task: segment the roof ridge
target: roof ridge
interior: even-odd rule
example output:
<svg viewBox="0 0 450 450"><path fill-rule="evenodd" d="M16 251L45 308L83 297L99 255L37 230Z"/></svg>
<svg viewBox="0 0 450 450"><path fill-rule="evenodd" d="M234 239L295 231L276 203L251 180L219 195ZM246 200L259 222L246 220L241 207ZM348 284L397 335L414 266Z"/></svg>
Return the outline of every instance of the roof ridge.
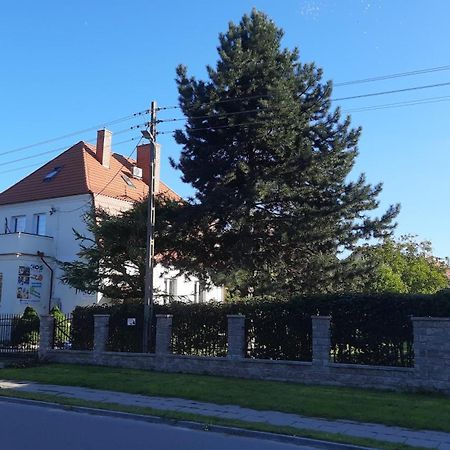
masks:
<svg viewBox="0 0 450 450"><path fill-rule="evenodd" d="M0 194L0 205L16 203L83 194L88 194L94 197L101 194L107 197L115 198L119 200L134 201L143 198L148 192L148 185L140 178L132 178L133 187L131 188L126 179L121 179L120 174L126 174L132 177L131 167L137 163L130 158L115 152L112 155L109 169L103 166L96 156L96 145L80 141L75 144ZM42 183L50 169L61 165L62 170L60 174L52 179L51 183ZM173 198L180 199L174 190L161 181L160 191Z"/></svg>
<svg viewBox="0 0 450 450"><path fill-rule="evenodd" d="M86 153L86 148L92 151L96 150L96 146L87 143L83 141L83 146L82 159L84 171L84 182L87 190L93 195L93 191L91 187L90 177L89 170L89 164L87 164L86 157L87 151Z"/></svg>
<svg viewBox="0 0 450 450"><path fill-rule="evenodd" d="M85 144L84 143L84 141L78 141L78 142L67 149L53 158L49 161L40 166L29 174L6 189L0 192L0 198L5 194L12 189L18 184L30 178L37 172L41 170L48 165L52 164L54 161L70 151L73 151L77 146Z"/></svg>

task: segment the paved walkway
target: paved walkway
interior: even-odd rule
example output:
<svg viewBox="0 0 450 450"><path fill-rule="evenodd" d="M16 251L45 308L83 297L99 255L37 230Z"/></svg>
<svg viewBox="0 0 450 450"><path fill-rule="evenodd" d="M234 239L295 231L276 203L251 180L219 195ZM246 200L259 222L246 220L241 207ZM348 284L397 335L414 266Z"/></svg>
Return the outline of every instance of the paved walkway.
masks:
<svg viewBox="0 0 450 450"><path fill-rule="evenodd" d="M11 389L29 392L55 395L61 397L72 398L131 406L145 407L160 410L181 412L230 419L235 419L248 422L263 423L278 426L289 426L295 428L334 433L395 443L402 443L412 446L450 450L450 433L431 431L413 430L397 427L343 420L329 420L317 418L311 418L292 414L270 411L262 411L231 405L222 405L175 398L153 397L69 386L64 386L41 384L30 382L0 381L0 389Z"/></svg>

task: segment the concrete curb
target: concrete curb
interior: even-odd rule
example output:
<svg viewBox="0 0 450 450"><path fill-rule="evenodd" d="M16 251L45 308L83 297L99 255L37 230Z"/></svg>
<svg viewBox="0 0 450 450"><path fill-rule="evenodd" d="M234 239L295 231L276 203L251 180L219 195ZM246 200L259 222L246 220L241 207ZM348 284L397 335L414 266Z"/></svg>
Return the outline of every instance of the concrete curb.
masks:
<svg viewBox="0 0 450 450"><path fill-rule="evenodd" d="M132 420L136 420L144 422L164 424L186 428L194 430L228 434L238 436L269 440L274 441L302 446L308 446L320 449L331 450L374 450L371 448L358 446L350 444L343 444L303 437L292 436L284 435L268 432L249 430L236 427L217 425L212 425L191 421L165 418L151 415L143 415L124 412L77 406L67 405L56 403L12 397L4 397L0 396L0 402L7 402L11 403L43 407L67 411Z"/></svg>

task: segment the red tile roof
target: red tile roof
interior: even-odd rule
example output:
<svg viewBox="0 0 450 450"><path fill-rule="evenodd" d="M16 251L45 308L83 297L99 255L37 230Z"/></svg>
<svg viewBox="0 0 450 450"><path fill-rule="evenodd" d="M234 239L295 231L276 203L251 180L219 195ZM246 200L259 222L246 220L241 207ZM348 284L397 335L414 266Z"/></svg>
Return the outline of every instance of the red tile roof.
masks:
<svg viewBox="0 0 450 450"><path fill-rule="evenodd" d="M139 179L132 178L132 166L135 165L135 161L118 154L112 154L110 162L110 168L106 168L96 159L95 146L81 141L76 144L8 189L0 194L0 205L85 194L102 195L130 202L142 199L148 193L148 185ZM178 201L182 198L161 181L160 184L160 193L164 194ZM56 167L61 167L60 171L49 181L43 181L45 176L49 174ZM129 187L121 175L127 175L135 187Z"/></svg>

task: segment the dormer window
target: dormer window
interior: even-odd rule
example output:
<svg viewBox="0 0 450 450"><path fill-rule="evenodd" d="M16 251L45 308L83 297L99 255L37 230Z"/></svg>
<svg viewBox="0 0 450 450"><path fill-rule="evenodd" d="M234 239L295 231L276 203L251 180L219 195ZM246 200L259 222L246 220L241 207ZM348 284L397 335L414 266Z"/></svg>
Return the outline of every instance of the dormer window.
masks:
<svg viewBox="0 0 450 450"><path fill-rule="evenodd" d="M57 167L56 167L46 175L43 179L44 182L48 182L54 179L59 172L63 168L59 166Z"/></svg>
<svg viewBox="0 0 450 450"><path fill-rule="evenodd" d="M135 186L131 180L127 175L123 174L121 176L122 178L129 187L135 188Z"/></svg>

